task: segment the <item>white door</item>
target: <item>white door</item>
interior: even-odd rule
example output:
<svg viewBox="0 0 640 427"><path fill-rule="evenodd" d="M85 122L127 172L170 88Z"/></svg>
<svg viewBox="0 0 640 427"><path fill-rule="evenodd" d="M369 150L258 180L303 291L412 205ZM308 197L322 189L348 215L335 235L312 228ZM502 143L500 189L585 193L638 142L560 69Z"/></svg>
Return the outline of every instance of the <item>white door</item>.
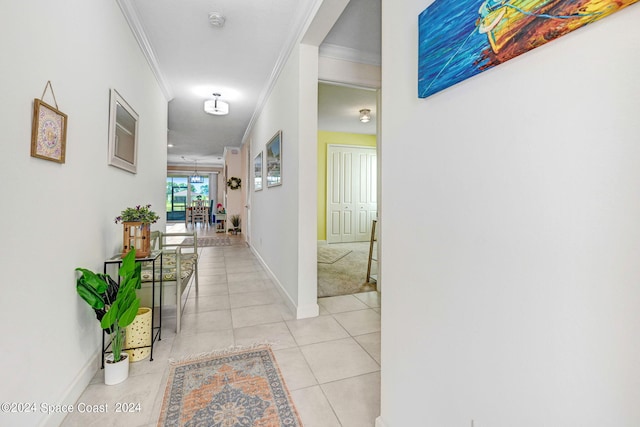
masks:
<svg viewBox="0 0 640 427"><path fill-rule="evenodd" d="M377 210L376 189L376 148L328 145L327 176L327 239L328 243L366 241L370 239L371 220L375 219Z"/></svg>
<svg viewBox="0 0 640 427"><path fill-rule="evenodd" d="M357 191L356 210L355 214L356 218L355 231L356 229L356 241L369 241L371 232L372 221L377 218L377 191L376 182L377 162L375 149L368 149L361 152L356 153L358 165L357 172L357 182L354 188Z"/></svg>

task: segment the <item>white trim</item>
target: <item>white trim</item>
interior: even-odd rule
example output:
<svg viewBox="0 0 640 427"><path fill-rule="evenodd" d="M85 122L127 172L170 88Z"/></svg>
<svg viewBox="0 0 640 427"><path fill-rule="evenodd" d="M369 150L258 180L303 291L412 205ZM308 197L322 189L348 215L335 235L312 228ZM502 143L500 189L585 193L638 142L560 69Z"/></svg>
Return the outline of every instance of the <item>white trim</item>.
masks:
<svg viewBox="0 0 640 427"><path fill-rule="evenodd" d="M381 59L380 54L376 54L360 51L355 49L342 46L324 43L319 46L319 56L324 57L371 65L377 66L381 66Z"/></svg>
<svg viewBox="0 0 640 427"><path fill-rule="evenodd" d="M386 425L381 416L380 416L376 418L375 423L375 427L386 427Z"/></svg>
<svg viewBox="0 0 640 427"><path fill-rule="evenodd" d="M320 56L318 63L318 78L322 81L334 83L340 83L363 88L379 89L381 86L381 67L374 65L356 62L325 56Z"/></svg>
<svg viewBox="0 0 640 427"><path fill-rule="evenodd" d="M298 313L298 307L289 294L284 288L275 275L270 269L264 260L252 245L248 245L254 254L271 279L277 286L276 288L284 300L291 313Z"/></svg>
<svg viewBox="0 0 640 427"><path fill-rule="evenodd" d="M299 306L296 312L297 319L302 319L315 317L319 316L319 305L316 303L312 304L308 304L303 306Z"/></svg>
<svg viewBox="0 0 640 427"><path fill-rule="evenodd" d="M160 67L154 51L147 37L139 18L135 7L131 0L116 0L138 44L152 71L155 76L159 86L165 97L168 102L172 100L174 96L170 86L163 74Z"/></svg>
<svg viewBox="0 0 640 427"><path fill-rule="evenodd" d="M271 93L277 82L278 78L289 58L295 46L298 44L307 28L309 27L318 10L322 4L324 0L316 0L311 2L309 8L300 15L293 25L294 30L290 33L288 38L285 42L278 58L273 68L269 78L269 82L260 95L253 114L249 122L241 140L243 143L251 133Z"/></svg>
<svg viewBox="0 0 640 427"><path fill-rule="evenodd" d="M90 383L97 371L101 355L101 351L98 349L94 356L87 362L67 389L62 395L65 396L60 404L63 405L74 405ZM38 425L41 427L55 427L60 425L67 414L63 412L50 412Z"/></svg>

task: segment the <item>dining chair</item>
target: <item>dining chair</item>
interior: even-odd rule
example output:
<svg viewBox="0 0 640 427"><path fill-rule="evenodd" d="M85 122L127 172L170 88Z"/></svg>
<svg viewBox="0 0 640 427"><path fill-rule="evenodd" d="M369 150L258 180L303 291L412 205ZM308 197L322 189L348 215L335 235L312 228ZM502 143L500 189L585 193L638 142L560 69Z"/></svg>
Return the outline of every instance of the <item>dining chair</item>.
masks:
<svg viewBox="0 0 640 427"><path fill-rule="evenodd" d="M185 207L185 227L189 227L187 226L192 223L192 209L191 207L187 207L186 209Z"/></svg>
<svg viewBox="0 0 640 427"><path fill-rule="evenodd" d="M204 206L196 206L192 208L191 221L194 225L198 222L200 222L204 225L209 225L208 216L208 209Z"/></svg>

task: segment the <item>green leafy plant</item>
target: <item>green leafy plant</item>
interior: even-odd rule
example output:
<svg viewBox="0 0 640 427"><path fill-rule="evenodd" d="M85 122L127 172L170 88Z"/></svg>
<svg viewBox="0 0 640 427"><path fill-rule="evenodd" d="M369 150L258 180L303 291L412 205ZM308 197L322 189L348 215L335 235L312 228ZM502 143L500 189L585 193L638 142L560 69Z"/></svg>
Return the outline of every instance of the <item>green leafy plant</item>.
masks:
<svg viewBox="0 0 640 427"><path fill-rule="evenodd" d="M141 264L135 262L135 247L124 257L118 273L121 279L119 285L106 274L96 273L83 268L75 268L81 275L77 280L76 289L79 296L93 308L102 328L110 333L112 350L115 362L120 361L124 338L124 330L136 317L140 303L135 291L141 287Z"/></svg>
<svg viewBox="0 0 640 427"><path fill-rule="evenodd" d="M242 230L239 228L240 222L240 216L236 214L237 215L232 215L230 218L231 223L234 227L227 230L233 234L236 234Z"/></svg>
<svg viewBox="0 0 640 427"><path fill-rule="evenodd" d="M134 208L126 208L125 210L121 211L121 215L115 218L115 223L124 222L134 222L151 223L155 223L159 219L159 215L150 209L151 205L149 204L145 206L138 205Z"/></svg>

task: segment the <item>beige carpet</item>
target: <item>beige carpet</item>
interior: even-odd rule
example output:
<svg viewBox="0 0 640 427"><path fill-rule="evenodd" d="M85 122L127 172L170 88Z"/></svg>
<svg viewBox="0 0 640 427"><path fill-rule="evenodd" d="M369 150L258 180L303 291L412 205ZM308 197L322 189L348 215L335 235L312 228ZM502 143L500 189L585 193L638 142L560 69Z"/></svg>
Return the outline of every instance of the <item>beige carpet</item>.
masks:
<svg viewBox="0 0 640 427"><path fill-rule="evenodd" d="M341 252L347 252L332 263L326 263L318 261L318 297L324 297L346 295L376 290L376 283L366 283L366 278L369 248L369 242L357 242L353 243L341 243L321 245L318 246L318 253L325 252L325 250L330 249L331 253L338 254Z"/></svg>
<svg viewBox="0 0 640 427"><path fill-rule="evenodd" d="M347 255L353 251L345 249L333 247L332 245L322 245L318 247L318 263L331 264L337 261L343 257Z"/></svg>

